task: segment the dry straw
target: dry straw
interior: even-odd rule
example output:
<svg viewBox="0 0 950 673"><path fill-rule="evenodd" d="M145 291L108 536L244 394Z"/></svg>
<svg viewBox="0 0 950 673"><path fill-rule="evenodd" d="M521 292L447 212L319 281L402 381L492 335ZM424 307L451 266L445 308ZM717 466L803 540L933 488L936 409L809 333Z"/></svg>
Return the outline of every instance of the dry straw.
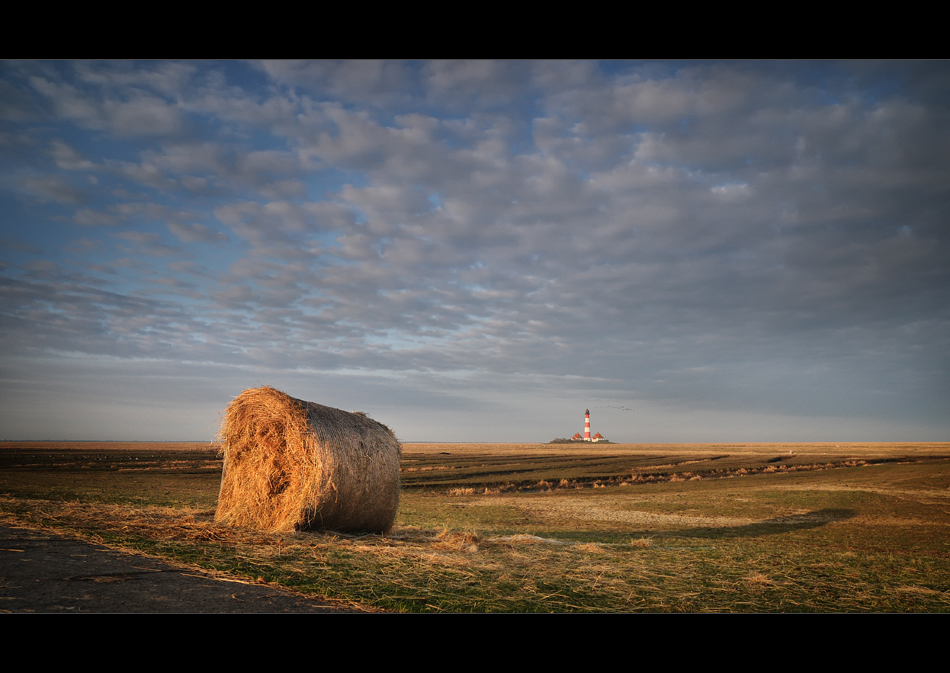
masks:
<svg viewBox="0 0 950 673"><path fill-rule="evenodd" d="M271 387L244 390L226 409L219 436L223 445L224 465L216 518L218 522L273 531L314 528L358 532L388 532L393 525L398 504L401 446L391 430L360 412L352 413L293 398Z"/></svg>

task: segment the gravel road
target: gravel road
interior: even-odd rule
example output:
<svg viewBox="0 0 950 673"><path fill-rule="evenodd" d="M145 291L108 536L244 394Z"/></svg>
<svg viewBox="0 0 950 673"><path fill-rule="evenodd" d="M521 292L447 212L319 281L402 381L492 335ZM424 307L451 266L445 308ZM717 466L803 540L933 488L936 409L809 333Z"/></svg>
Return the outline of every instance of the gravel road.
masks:
<svg viewBox="0 0 950 673"><path fill-rule="evenodd" d="M342 613L357 613L359 609L329 603L266 585L256 584L173 565L165 561L43 531L20 528L0 527L0 612L15 613Z"/></svg>

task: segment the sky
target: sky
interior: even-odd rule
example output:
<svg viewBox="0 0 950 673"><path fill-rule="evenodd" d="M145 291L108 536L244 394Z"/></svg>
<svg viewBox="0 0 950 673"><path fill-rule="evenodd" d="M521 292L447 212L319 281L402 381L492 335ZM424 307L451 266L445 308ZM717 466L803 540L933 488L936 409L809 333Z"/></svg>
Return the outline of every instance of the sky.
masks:
<svg viewBox="0 0 950 673"><path fill-rule="evenodd" d="M584 410L590 409L592 430L615 442L950 441L950 66L947 61L845 62L276 61L1 61L0 71L0 439L210 441L230 400L247 388L270 384L297 398L371 415L407 442L542 442L583 432Z"/></svg>

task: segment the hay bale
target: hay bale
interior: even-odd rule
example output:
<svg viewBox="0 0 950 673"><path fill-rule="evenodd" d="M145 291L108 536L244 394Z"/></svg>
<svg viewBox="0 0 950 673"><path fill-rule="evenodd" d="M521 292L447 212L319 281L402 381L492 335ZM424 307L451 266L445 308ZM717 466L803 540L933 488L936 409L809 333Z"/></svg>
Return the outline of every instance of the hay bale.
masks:
<svg viewBox="0 0 950 673"><path fill-rule="evenodd" d="M244 390L226 409L219 436L223 445L224 465L216 518L218 522L273 531L316 528L344 531L385 532L392 528L398 505L401 446L391 430L360 412L352 413L293 398L271 387Z"/></svg>

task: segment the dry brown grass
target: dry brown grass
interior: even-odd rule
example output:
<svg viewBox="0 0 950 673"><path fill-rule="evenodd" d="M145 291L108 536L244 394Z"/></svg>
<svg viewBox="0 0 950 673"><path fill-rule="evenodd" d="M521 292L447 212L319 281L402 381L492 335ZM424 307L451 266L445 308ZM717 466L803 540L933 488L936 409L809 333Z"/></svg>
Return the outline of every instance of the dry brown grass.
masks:
<svg viewBox="0 0 950 673"><path fill-rule="evenodd" d="M745 581L749 588L754 590L761 589L772 586L773 582L771 578L761 572L753 572L745 577Z"/></svg>
<svg viewBox="0 0 950 673"><path fill-rule="evenodd" d="M437 548L470 553L474 553L478 551L481 540L478 535L471 532L452 531L447 529L441 532L438 536Z"/></svg>
<svg viewBox="0 0 950 673"><path fill-rule="evenodd" d="M220 434L225 457L216 520L220 522L272 531L315 528L348 531L386 532L392 527L398 507L400 444L390 429L360 413L352 413L296 399L270 387L246 390L227 407Z"/></svg>
<svg viewBox="0 0 950 673"><path fill-rule="evenodd" d="M199 476L185 458L169 454L167 475L160 469L162 452L87 456L79 446L34 456L32 450L0 451L0 520L10 525L47 526L249 578L396 610L469 612L594 611L785 612L950 612L950 556L946 543L950 522L950 445L867 445L859 458L853 446L796 446L802 462L773 459L789 450L777 445L701 448L697 452L719 458L694 462L692 454L651 453L632 448L612 465L591 454L578 465L547 454L534 465L526 448L475 444L460 457L450 444L409 458L431 482L401 492L397 524L388 536L303 532L271 533L216 524L213 517L221 470L210 452ZM473 489L472 495L448 497L454 487ZM450 477L468 470L474 474L468 482ZM549 492L537 492L540 480L552 484ZM728 480L744 467L749 475Z"/></svg>
<svg viewBox="0 0 950 673"><path fill-rule="evenodd" d="M596 543L584 543L580 544L576 544L574 548L578 551L594 554L600 554L604 553L604 548L600 545Z"/></svg>

